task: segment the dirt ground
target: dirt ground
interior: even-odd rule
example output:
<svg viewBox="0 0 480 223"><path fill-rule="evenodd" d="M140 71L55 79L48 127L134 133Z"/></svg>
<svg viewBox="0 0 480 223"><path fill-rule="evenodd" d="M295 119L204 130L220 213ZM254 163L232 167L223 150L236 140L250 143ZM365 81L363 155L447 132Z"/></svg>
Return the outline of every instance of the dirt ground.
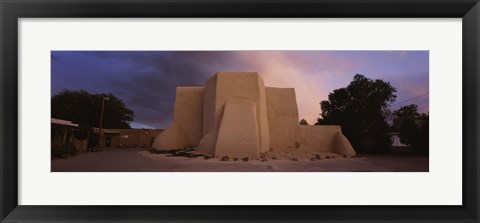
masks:
<svg viewBox="0 0 480 223"><path fill-rule="evenodd" d="M428 172L429 168L428 157L381 155L363 155L359 158L343 157L338 155L334 158L330 158L334 155L322 154L321 160L304 157L299 157L297 161L290 160L268 159L268 161L252 160L245 162L240 159L236 161L229 159L229 161L222 161L218 158L206 159L202 157L189 158L185 157L172 157L167 154L155 154L143 149L108 149L98 152L93 152L85 153L66 159L53 159L51 162L51 171L54 172ZM328 160L326 156L330 157Z"/></svg>

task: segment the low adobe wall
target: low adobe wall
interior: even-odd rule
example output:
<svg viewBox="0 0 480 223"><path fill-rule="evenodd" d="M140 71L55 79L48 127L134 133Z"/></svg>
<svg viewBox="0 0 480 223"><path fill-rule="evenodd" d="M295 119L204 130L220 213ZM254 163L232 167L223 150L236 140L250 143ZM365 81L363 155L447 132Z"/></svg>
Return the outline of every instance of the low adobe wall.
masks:
<svg viewBox="0 0 480 223"><path fill-rule="evenodd" d="M111 137L111 147L124 148L133 148L138 147L143 148L147 148L151 147L154 140L164 129L108 129L106 130L117 132L113 134L111 133L106 133L102 140L104 145L107 137Z"/></svg>
<svg viewBox="0 0 480 223"><path fill-rule="evenodd" d="M339 125L298 125L298 139L300 144L299 148L301 151L322 152L334 152L335 148L335 137L337 133L341 133L341 129Z"/></svg>
<svg viewBox="0 0 480 223"><path fill-rule="evenodd" d="M298 128L299 150L303 151L314 152L333 152L342 155L352 156L357 155L355 151L348 140L343 134L339 125L299 125Z"/></svg>

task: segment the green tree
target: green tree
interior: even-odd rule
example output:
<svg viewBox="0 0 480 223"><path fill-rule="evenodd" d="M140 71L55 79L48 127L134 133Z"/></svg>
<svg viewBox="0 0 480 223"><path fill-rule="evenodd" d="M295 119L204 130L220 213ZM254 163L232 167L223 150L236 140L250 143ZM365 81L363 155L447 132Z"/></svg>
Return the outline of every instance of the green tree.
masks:
<svg viewBox="0 0 480 223"><path fill-rule="evenodd" d="M81 125L79 126L94 127L99 127L100 115L103 98L107 97L110 100L105 100L103 120L102 128L130 128L130 122L133 121L134 116L134 112L125 105L121 100L110 93L106 94L91 94L84 90L74 91L65 90L51 97L51 117L61 119L68 120Z"/></svg>
<svg viewBox="0 0 480 223"><path fill-rule="evenodd" d="M389 109L389 104L395 101L396 97L396 89L389 83L379 79L373 80L357 73L347 87L336 89L328 95L328 99L320 103L322 111L317 121L316 125L341 125L343 134L347 137L357 152L385 152L391 144L390 138L387 134L389 126L386 120L392 115Z"/></svg>
<svg viewBox="0 0 480 223"><path fill-rule="evenodd" d="M411 105L403 106L399 109L393 112L394 116L397 117L418 117L419 115L418 110L417 112L418 106L415 104L409 104Z"/></svg>
<svg viewBox="0 0 480 223"><path fill-rule="evenodd" d="M428 114L420 114L417 110L418 106L414 104L410 104L412 105L403 106L399 109L393 112L394 116L394 127L399 133L400 142L409 146L417 153L420 154L428 155L429 143L429 118Z"/></svg>
<svg viewBox="0 0 480 223"><path fill-rule="evenodd" d="M399 129L399 134L400 142L406 145L410 146L414 145L418 134L418 128L414 120L415 119L406 119L400 124Z"/></svg>
<svg viewBox="0 0 480 223"><path fill-rule="evenodd" d="M309 124L305 119L301 119L299 123L301 125L309 125Z"/></svg>

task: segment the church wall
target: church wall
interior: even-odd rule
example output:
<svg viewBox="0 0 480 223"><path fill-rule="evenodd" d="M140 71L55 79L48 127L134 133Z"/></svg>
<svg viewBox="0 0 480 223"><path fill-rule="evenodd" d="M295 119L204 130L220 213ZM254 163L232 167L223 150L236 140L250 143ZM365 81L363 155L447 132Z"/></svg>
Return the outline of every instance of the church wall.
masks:
<svg viewBox="0 0 480 223"><path fill-rule="evenodd" d="M174 109L173 119L183 131L189 140L192 146L197 146L203 135L203 107L204 91L204 87L177 87L176 91L176 95Z"/></svg>
<svg viewBox="0 0 480 223"><path fill-rule="evenodd" d="M284 149L294 147L297 140L298 125L299 119L297 104L296 100L295 91L293 88L281 88L265 87L266 97L266 103L270 136L270 148L275 149Z"/></svg>

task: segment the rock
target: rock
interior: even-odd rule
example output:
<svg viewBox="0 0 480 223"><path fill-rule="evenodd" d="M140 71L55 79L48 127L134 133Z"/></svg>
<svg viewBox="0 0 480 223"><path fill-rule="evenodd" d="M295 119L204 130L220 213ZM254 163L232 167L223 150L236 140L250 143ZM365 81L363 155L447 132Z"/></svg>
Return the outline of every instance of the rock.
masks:
<svg viewBox="0 0 480 223"><path fill-rule="evenodd" d="M248 162L249 158L247 157L246 157L242 159L244 162Z"/></svg>
<svg viewBox="0 0 480 223"><path fill-rule="evenodd" d="M299 161L298 158L295 157L291 160L295 161Z"/></svg>
<svg viewBox="0 0 480 223"><path fill-rule="evenodd" d="M278 158L275 156L273 156L272 159L276 160Z"/></svg>
<svg viewBox="0 0 480 223"><path fill-rule="evenodd" d="M227 156L225 156L220 159L223 161L229 161L229 157Z"/></svg>
<svg viewBox="0 0 480 223"><path fill-rule="evenodd" d="M315 157L316 159L321 160L321 156L318 154L316 154Z"/></svg>
<svg viewBox="0 0 480 223"><path fill-rule="evenodd" d="M316 160L316 158L312 158L309 160L314 161Z"/></svg>
<svg viewBox="0 0 480 223"><path fill-rule="evenodd" d="M330 159L330 156L327 156L324 158L329 159Z"/></svg>
<svg viewBox="0 0 480 223"><path fill-rule="evenodd" d="M267 158L265 158L265 157L260 160L263 162L269 161L267 159Z"/></svg>
<svg viewBox="0 0 480 223"><path fill-rule="evenodd" d="M203 157L207 160L211 158L211 156L205 156Z"/></svg>
<svg viewBox="0 0 480 223"><path fill-rule="evenodd" d="M347 158L347 155L343 155L344 158Z"/></svg>
<svg viewBox="0 0 480 223"><path fill-rule="evenodd" d="M238 161L238 158L235 157L233 160L236 161Z"/></svg>

